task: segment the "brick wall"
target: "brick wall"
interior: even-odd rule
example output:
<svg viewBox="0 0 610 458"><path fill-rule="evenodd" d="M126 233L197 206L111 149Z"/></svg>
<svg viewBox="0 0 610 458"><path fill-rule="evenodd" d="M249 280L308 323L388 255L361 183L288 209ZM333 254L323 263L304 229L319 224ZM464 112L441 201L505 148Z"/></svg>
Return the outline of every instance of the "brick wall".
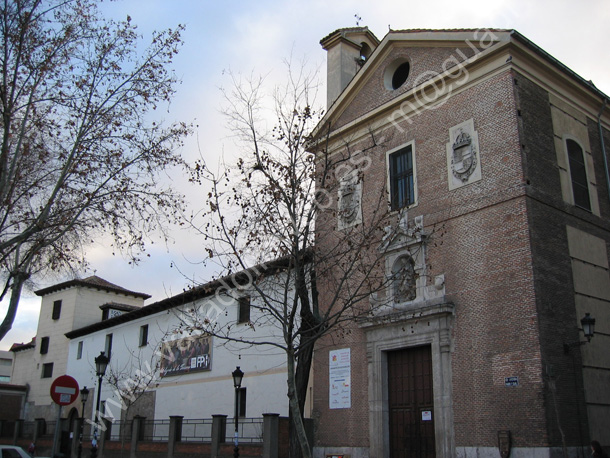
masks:
<svg viewBox="0 0 610 458"><path fill-rule="evenodd" d="M425 230L432 235L426 249L426 274L428 281L436 275L444 274L446 299L456 307L451 352L453 423L444 434L454 434L454 447L497 447L497 431L511 430L513 447L561 447L560 421L569 446L586 442L588 430L580 353L565 357L562 344L579 340L571 262L568 251L566 224L603 239L610 248L610 205L596 121L583 109L574 120L587 132L595 174L592 187L597 193L601 217L564 202L557 160L558 124L573 122L568 117L555 125L548 91L507 66L505 71L468 82L436 109L419 111L399 126L378 127L392 112L382 113L368 126L357 126L361 134L369 127L374 134L357 137L354 129L335 142L348 144L351 151L364 150L373 164L364 172L362 207L364 223L369 222L387 183L386 152L413 141L418 195L416 205L408 210L409 221L423 214ZM365 332L355 324L320 340L315 356L314 415L317 421L316 444L321 447L367 447L369 443L369 392L373 381L369 379ZM426 70L438 71L455 49L395 48L362 83L343 113L337 116L336 129L408 91ZM448 191L446 145L449 141L449 128L471 119L478 134L482 180ZM351 348L352 409L329 410L328 350ZM411 74L403 87L391 92L383 86L383 72L386 65L403 56L412 60ZM336 229L336 214L320 217L318 228ZM326 253L331 246L331 237L320 237L317 249ZM518 377L518 387L506 387L505 378ZM610 131L604 130L607 153L610 157ZM322 294L322 301L333 292L331 283ZM397 215L389 215L387 221L396 224ZM569 110L579 110L577 101ZM371 373L377 379L384 374Z"/></svg>
<svg viewBox="0 0 610 458"><path fill-rule="evenodd" d="M603 239L610 247L610 225L608 221L609 208L605 182L604 169L596 123L589 119L588 126L589 140L592 150L601 214L601 218L563 201L557 166L548 93L525 77L518 75L515 86L522 118L520 125L524 160L529 182L527 189L527 206L532 244L541 354L544 362L545 389L543 393L547 420L548 444L560 447L562 441L560 425L563 431L568 446L587 443L589 428L583 386L582 362L580 350L576 348L567 355L563 352L563 343L583 340L576 324L581 317L576 315L573 278L566 231L567 224Z"/></svg>
<svg viewBox="0 0 610 458"><path fill-rule="evenodd" d="M461 54L468 57L474 56L474 51L470 47L456 48L407 47L396 49L385 59L378 66L368 77L358 94L342 114L335 124L334 129L343 126L360 115L385 103L410 90L434 76L442 73L446 70L455 66L453 59L462 60ZM402 86L396 90L388 90L384 84L384 73L387 66L397 59L407 59L410 63L410 70L408 78ZM459 75L457 69L455 74Z"/></svg>
<svg viewBox="0 0 610 458"><path fill-rule="evenodd" d="M512 72L506 71L452 96L441 108L420 112L401 132L391 127L383 133L384 144L369 151L374 164L364 175L363 210L365 217L377 203L378 190L386 184L385 151L414 140L417 172L418 205L409 210L409 218L423 214L426 230L433 235L427 249L427 275L445 274L447 295L456 306L452 361L455 444L461 446L496 446L498 429L511 429L515 447L546 444L546 435L541 356L538 350L538 320L535 301L522 159ZM320 426L316 435L318 446L368 446L368 381L364 333L355 325L348 334L326 338L318 348L315 365L316 382L314 399L315 411ZM446 145L449 141L449 128L472 118L479 137L482 180L450 192L447 184ZM328 349L351 347L352 356L352 409L328 410ZM504 377L519 376L519 388L505 388Z"/></svg>

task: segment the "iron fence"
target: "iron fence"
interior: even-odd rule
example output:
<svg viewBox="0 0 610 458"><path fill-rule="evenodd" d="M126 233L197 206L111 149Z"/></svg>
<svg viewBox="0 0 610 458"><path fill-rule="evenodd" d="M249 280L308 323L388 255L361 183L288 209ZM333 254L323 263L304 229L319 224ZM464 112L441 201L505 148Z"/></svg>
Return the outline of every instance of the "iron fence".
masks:
<svg viewBox="0 0 610 458"><path fill-rule="evenodd" d="M23 422L22 430L21 432L23 437L28 438L33 438L35 429L35 422Z"/></svg>
<svg viewBox="0 0 610 458"><path fill-rule="evenodd" d="M1 435L1 437L13 437L15 429L15 421L3 421L2 424L0 431Z"/></svg>
<svg viewBox="0 0 610 458"><path fill-rule="evenodd" d="M240 443L263 443L263 418L240 418L238 422L239 440ZM228 442L234 437L235 427L234 419L227 419L227 429L226 436Z"/></svg>
<svg viewBox="0 0 610 458"><path fill-rule="evenodd" d="M211 442L212 434L212 419L184 419L182 423L181 440L188 442Z"/></svg>
<svg viewBox="0 0 610 458"><path fill-rule="evenodd" d="M177 434L179 440L186 442L210 442L212 437L212 419L183 419ZM158 419L154 420L143 420L139 440L161 442L169 440L170 419ZM240 418L238 424L240 443L263 443L263 418ZM117 420L107 424L106 429L98 429L98 437L104 434L106 440L131 442L134 420L124 421ZM36 421L23 422L21 433L21 437L28 438L33 437L36 426ZM55 431L56 421L43 422L41 432L44 437L53 437ZM225 432L227 442L233 442L235 427L234 419L227 419ZM92 439L95 429L93 424L85 422L83 426L83 442L87 442ZM8 437L8 433L13 434L15 422L3 422L2 435Z"/></svg>
<svg viewBox="0 0 610 458"><path fill-rule="evenodd" d="M149 441L169 441L169 435L170 419L159 419L157 420L145 420L143 423L143 428L141 429L140 440Z"/></svg>
<svg viewBox="0 0 610 458"><path fill-rule="evenodd" d="M123 440L127 442L131 441L132 430L133 426L131 420L127 421L116 420L112 422L109 422L107 426L107 430L104 432L106 440L117 441Z"/></svg>
<svg viewBox="0 0 610 458"><path fill-rule="evenodd" d="M57 423L56 421L44 421L43 424L42 430L41 432L43 437L52 437L54 436Z"/></svg>

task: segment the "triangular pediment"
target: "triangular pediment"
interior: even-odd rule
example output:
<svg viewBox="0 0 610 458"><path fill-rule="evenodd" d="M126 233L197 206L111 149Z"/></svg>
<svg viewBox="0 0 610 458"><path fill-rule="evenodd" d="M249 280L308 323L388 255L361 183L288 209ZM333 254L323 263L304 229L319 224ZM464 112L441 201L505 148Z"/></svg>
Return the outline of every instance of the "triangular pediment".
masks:
<svg viewBox="0 0 610 458"><path fill-rule="evenodd" d="M581 97L592 103L589 109L597 114L599 97L608 98L590 82L584 79L515 30L497 29L465 29L439 30L411 29L407 30L390 30L367 58L329 106L325 115L312 132L310 150L314 152L328 140L338 139L337 146L345 141L345 134L354 127L363 125L360 121L367 120L367 132L392 124L400 123L405 128L419 112L435 108L444 103L443 96L448 97L496 73L509 69L552 87L567 97L572 97L574 91L578 91ZM394 84L394 72L406 61L409 65L408 74L402 84ZM367 133L354 131L351 139L363 138ZM329 61L329 75L332 67L337 61ZM441 97L434 97L440 89ZM348 67L354 63L347 60ZM325 39L327 44L332 34Z"/></svg>
<svg viewBox="0 0 610 458"><path fill-rule="evenodd" d="M495 43L509 41L511 31L494 29L487 30L422 30L398 30L388 32L364 64L329 108L320 125L328 126L329 122L333 129L339 129L365 114L397 99L435 77L453 69L457 75L461 63L471 58L485 47L489 47ZM403 64L407 64L406 78L402 83L400 78L405 76L405 68Z"/></svg>
<svg viewBox="0 0 610 458"><path fill-rule="evenodd" d="M423 216L416 216L410 224L407 212L401 212L399 216L398 224L394 227L388 225L384 230L384 235L378 249L380 252L387 253L407 248L411 245L421 243L426 239L427 235L424 231L423 220Z"/></svg>

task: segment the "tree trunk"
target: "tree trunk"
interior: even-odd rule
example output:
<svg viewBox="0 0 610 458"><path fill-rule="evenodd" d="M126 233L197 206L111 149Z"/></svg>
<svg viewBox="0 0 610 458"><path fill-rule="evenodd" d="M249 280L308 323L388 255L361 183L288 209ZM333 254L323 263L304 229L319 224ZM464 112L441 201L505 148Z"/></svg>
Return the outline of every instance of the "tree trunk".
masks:
<svg viewBox="0 0 610 458"><path fill-rule="evenodd" d="M309 296L309 291L306 285L305 277L304 262L297 269L296 284L301 306L300 311L301 322L299 330L300 338L299 352L297 360L297 365L295 373L295 392L299 409L300 420L303 421L303 414L307 395L307 391L312 361L315 338L315 334L319 323L312 311ZM289 428L290 452L290 458L301 458L300 447L300 441L297 441L298 435L293 425L292 416L296 413L290 408L290 424Z"/></svg>
<svg viewBox="0 0 610 458"><path fill-rule="evenodd" d="M0 342L10 330L14 321L19 302L22 289L24 282L30 277L27 273L19 272L14 275L13 283L11 287L11 294L8 308L4 319L0 327Z"/></svg>
<svg viewBox="0 0 610 458"><path fill-rule="evenodd" d="M295 387L301 418L303 418L303 413L304 411L310 372L311 368L313 352L313 345L310 345L302 349L297 361L297 366L295 374ZM290 424L289 423L290 432L289 436L290 440L290 458L301 458L300 446L292 419L290 418ZM293 415L292 409L290 409L290 417Z"/></svg>
<svg viewBox="0 0 610 458"><path fill-rule="evenodd" d="M299 406L299 400L297 397L297 393L295 369L295 359L293 354L289 353L287 356L288 376L288 388L289 406L291 417L291 422L294 426L294 431L300 445L300 447L303 458L311 458L311 450L307 439L301 410Z"/></svg>

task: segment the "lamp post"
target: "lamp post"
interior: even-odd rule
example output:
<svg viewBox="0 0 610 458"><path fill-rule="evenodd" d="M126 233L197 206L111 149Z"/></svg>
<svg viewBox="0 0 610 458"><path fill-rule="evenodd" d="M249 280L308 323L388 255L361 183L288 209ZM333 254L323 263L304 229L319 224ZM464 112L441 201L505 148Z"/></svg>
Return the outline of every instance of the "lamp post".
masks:
<svg viewBox="0 0 610 458"><path fill-rule="evenodd" d="M235 426L234 441L234 458L239 458L238 435L239 437L238 429L239 407L239 392L244 374L243 371L241 371L239 366L237 366L235 371L232 372L235 390L235 411L234 422Z"/></svg>
<svg viewBox="0 0 610 458"><path fill-rule="evenodd" d="M591 317L589 313L585 313L585 316L580 320L584 336L588 340L584 341L580 341L569 343L564 343L564 353L567 354L569 353L571 348L583 345L590 342L592 337L594 336L595 324L596 321L595 318Z"/></svg>
<svg viewBox="0 0 610 458"><path fill-rule="evenodd" d="M84 421L84 417L85 405L88 398L89 392L86 386L80 391L82 406L81 418L79 435L78 458L81 458L82 454L82 443L83 439Z"/></svg>
<svg viewBox="0 0 610 458"><path fill-rule="evenodd" d="M103 350L99 356L95 358L96 372L97 377L98 375L98 387L96 407L95 415L97 416L95 423L95 428L93 437L91 454L91 458L97 458L97 434L98 426L97 422L100 417L99 412L100 408L101 394L101 389L103 377L106 371L106 369L110 360L105 354Z"/></svg>

